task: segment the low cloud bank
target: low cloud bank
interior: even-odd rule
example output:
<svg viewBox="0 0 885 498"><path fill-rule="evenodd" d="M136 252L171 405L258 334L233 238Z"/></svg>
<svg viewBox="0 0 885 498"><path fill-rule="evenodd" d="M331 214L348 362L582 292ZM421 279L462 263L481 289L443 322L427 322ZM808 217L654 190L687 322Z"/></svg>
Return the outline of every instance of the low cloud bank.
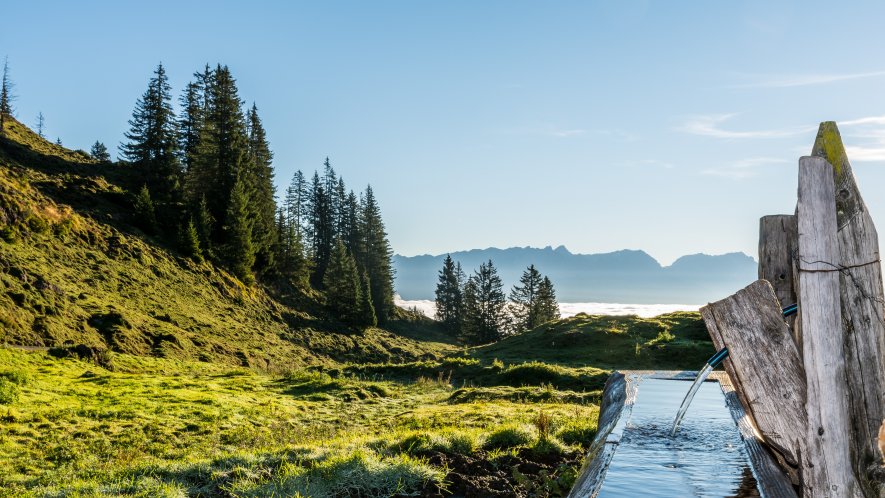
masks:
<svg viewBox="0 0 885 498"><path fill-rule="evenodd" d="M609 315L637 315L641 317L652 317L662 314L677 311L696 311L703 305L695 304L639 304L605 303L587 302L583 303L559 303L560 312L563 317L570 317L579 313ZM436 310L434 300L405 300L398 298L394 300L396 305L404 308L415 309L430 317L434 316Z"/></svg>

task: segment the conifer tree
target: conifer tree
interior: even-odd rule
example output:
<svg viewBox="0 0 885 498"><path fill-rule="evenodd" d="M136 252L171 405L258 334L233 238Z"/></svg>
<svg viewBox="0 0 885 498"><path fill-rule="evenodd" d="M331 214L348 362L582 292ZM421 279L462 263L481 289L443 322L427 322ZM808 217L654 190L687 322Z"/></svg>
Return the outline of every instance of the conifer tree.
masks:
<svg viewBox="0 0 885 498"><path fill-rule="evenodd" d="M304 248L300 233L296 230L293 220L287 218L285 209L280 209L278 215L278 230L280 234L279 255L276 261L279 273L291 283L297 287L302 288L309 286L309 265L304 253Z"/></svg>
<svg viewBox="0 0 885 498"><path fill-rule="evenodd" d="M44 132L45 130L45 119L42 111L38 112L36 125L38 136L45 138Z"/></svg>
<svg viewBox="0 0 885 498"><path fill-rule="evenodd" d="M311 241L311 249L313 260L313 273L311 279L312 284L318 288L322 288L325 271L328 266L334 243L333 218L331 210L330 199L325 190L324 182L315 171L311 184L309 202L309 219L308 228Z"/></svg>
<svg viewBox="0 0 885 498"><path fill-rule="evenodd" d="M247 128L248 132L248 149L247 176L251 189L249 203L250 213L253 223L253 231L252 238L258 260L259 268L273 268L273 243L279 239L279 235L276 230L275 219L276 204L274 199L275 189L273 181L272 153L270 150L265 131L259 116L255 103L248 112Z"/></svg>
<svg viewBox="0 0 885 498"><path fill-rule="evenodd" d="M157 222L154 204L149 189L147 185L143 185L135 199L134 209L136 217L136 224L142 228L147 233L152 234L157 232Z"/></svg>
<svg viewBox="0 0 885 498"><path fill-rule="evenodd" d="M463 311L463 300L462 289L458 278L456 264L448 254L443 263L443 268L439 271L438 281L435 292L436 296L436 317L442 324L445 329L450 333L457 336L460 332L460 324Z"/></svg>
<svg viewBox="0 0 885 498"><path fill-rule="evenodd" d="M473 344L487 344L498 340L502 337L507 325L506 298L504 294L501 280L491 260L487 263L481 264L480 268L470 277L465 285L464 294L464 315L462 327L462 336L466 342Z"/></svg>
<svg viewBox="0 0 885 498"><path fill-rule="evenodd" d="M4 60L2 75L2 79L0 79L0 134L4 133L4 126L7 118L12 117L13 113L12 103L14 99L13 90L13 84L11 80L8 60L8 56Z"/></svg>
<svg viewBox="0 0 885 498"><path fill-rule="evenodd" d="M377 318L371 298L371 288L368 276L364 270L360 274L360 281L361 285L360 290L360 303L359 307L360 319L361 324L368 327L373 327L377 325Z"/></svg>
<svg viewBox="0 0 885 498"><path fill-rule="evenodd" d="M246 284L254 283L254 277L252 271L255 259L255 252L252 243L251 223L248 216L247 199L242 182L237 179L231 192L230 199L226 215L225 234L228 263L233 274Z"/></svg>
<svg viewBox="0 0 885 498"><path fill-rule="evenodd" d="M163 65L159 64L149 82L148 88L136 104L132 119L129 121L130 129L125 135L129 142L122 146L123 156L139 170L146 184L154 194L155 199L164 202L177 201L180 187L180 169L178 159L178 146L175 116L171 104L171 89Z"/></svg>
<svg viewBox="0 0 885 498"><path fill-rule="evenodd" d="M206 201L205 197L201 197L195 207L193 219L194 220L200 246L202 253L207 257L212 257L212 237L214 221L208 209L208 205Z"/></svg>
<svg viewBox="0 0 885 498"><path fill-rule="evenodd" d="M337 240L330 258L329 264L324 276L324 287L326 292L327 304L331 313L344 323L358 326L361 322L360 305L360 280L355 263L352 257L347 251L342 242Z"/></svg>
<svg viewBox="0 0 885 498"><path fill-rule="evenodd" d="M199 241L199 235L195 224L191 218L186 223L180 227L179 242L179 247L184 254L198 262L203 261L203 256Z"/></svg>
<svg viewBox="0 0 885 498"><path fill-rule="evenodd" d="M348 195L343 177L339 177L335 187L334 193L335 221L335 232L336 236L346 240L346 235L349 231L347 224L347 201Z"/></svg>
<svg viewBox="0 0 885 498"><path fill-rule="evenodd" d="M380 213L380 209L374 196L372 188L368 186L364 194L361 208L360 227L363 245L362 249L361 266L366 270L370 283L372 298L379 324L385 324L393 315L394 310L393 297L394 293L393 286L394 271L391 260L392 252Z"/></svg>
<svg viewBox="0 0 885 498"><path fill-rule="evenodd" d="M111 159L106 146L100 141L96 141L92 146L90 152L93 158L101 162L110 162Z"/></svg>
<svg viewBox="0 0 885 498"><path fill-rule="evenodd" d="M234 185L239 180L249 182L244 173L248 162L248 140L245 121L235 81L227 67L218 65L208 78L209 85L206 89L206 107L203 112L204 122L200 129L196 155L188 170L187 181L187 191L191 202L199 202L200 198L205 198L208 212L213 220L226 220ZM213 235L213 241L224 244L225 232L216 226ZM249 185L242 185L247 212L250 192Z"/></svg>
<svg viewBox="0 0 885 498"><path fill-rule="evenodd" d="M551 321L560 319L560 312L553 285L549 278L545 276L541 282L538 289L538 308L537 317L539 325Z"/></svg>
<svg viewBox="0 0 885 498"><path fill-rule="evenodd" d="M521 277L518 285L514 285L510 294L510 300L512 304L514 323L514 331L518 333L533 329L542 323L540 315L539 298L539 289L542 282L542 276L532 263L524 272Z"/></svg>
<svg viewBox="0 0 885 498"><path fill-rule="evenodd" d="M344 241L347 248L357 259L358 265L364 267L364 263L360 257L365 253L360 222L360 206L358 198L354 192L350 190L344 203L344 216L341 228L341 237Z"/></svg>
<svg viewBox="0 0 885 498"><path fill-rule="evenodd" d="M179 100L182 111L178 124L178 132L180 161L185 172L189 171L195 161L198 150L200 132L203 126L203 119L204 89L198 80L187 84L183 93Z"/></svg>
<svg viewBox="0 0 885 498"><path fill-rule="evenodd" d="M286 194L284 198L284 207L286 216L290 227L303 239L304 235L302 226L305 221L305 213L307 206L307 199L308 189L306 180L302 171L299 170L294 173L292 180L286 190Z"/></svg>

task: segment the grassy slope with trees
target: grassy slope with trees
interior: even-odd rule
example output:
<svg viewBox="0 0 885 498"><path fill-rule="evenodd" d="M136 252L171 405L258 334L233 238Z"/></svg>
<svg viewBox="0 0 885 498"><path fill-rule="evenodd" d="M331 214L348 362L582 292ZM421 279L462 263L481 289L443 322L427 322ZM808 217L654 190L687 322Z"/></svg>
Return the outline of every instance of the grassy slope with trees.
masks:
<svg viewBox="0 0 885 498"><path fill-rule="evenodd" d="M556 496L568 489L595 428L599 391L610 368L694 368L711 352L696 314L677 314L651 319L580 316L550 323L486 346L466 349L449 340L434 322L391 309L382 328L355 327L331 313L325 292L306 286L271 287L266 279L249 286L214 262L187 256L176 238L145 234L144 217L132 215L144 186L128 169L46 141L7 115L0 139L0 342L26 346L53 346L49 352L0 347L0 496L334 496L447 495ZM334 285L343 285L359 310L359 294L372 294L368 279L349 270ZM327 256L346 270L358 265L335 245Z"/></svg>

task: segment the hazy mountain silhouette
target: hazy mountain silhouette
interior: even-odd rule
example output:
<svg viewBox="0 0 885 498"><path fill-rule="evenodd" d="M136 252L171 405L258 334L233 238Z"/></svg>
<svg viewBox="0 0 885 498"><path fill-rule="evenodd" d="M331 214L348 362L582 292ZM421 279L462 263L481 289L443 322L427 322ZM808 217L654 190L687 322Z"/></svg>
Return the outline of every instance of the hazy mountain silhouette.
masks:
<svg viewBox="0 0 885 498"><path fill-rule="evenodd" d="M507 290L514 284L527 266L533 264L553 281L560 302L612 302L646 304L701 304L723 298L757 279L757 262L742 252L719 255L696 254L680 257L671 266L663 267L653 258L642 250L625 250L600 254L572 254L563 245L556 248L549 247L543 248L476 249L451 253L452 258L459 261L468 275L482 263L491 259L497 268ZM396 271L395 291L404 299L433 299L436 282L445 254L435 256L425 255L410 257L395 255L393 260Z"/></svg>

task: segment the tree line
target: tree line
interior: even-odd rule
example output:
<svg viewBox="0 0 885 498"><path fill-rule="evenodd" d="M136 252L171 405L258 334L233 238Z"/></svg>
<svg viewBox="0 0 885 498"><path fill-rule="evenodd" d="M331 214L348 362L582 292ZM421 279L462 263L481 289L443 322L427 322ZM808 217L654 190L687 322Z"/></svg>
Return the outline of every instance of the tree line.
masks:
<svg viewBox="0 0 885 498"><path fill-rule="evenodd" d="M504 292L502 282L492 261L483 264L468 277L463 270L460 264L447 255L439 272L436 290L436 316L447 332L470 344L484 344L494 342L509 334L521 333L553 320L559 319L560 315L553 285L549 278L542 275L532 264L524 271L518 284L513 286L508 299Z"/></svg>
<svg viewBox="0 0 885 498"><path fill-rule="evenodd" d="M278 290L288 288L305 292L311 288L321 291L331 315L352 326L373 326L394 316L392 254L378 203L370 186L358 194L348 188L326 158L322 175L315 171L309 181L300 170L296 172L280 206L275 197L273 154L256 104L245 107L230 69L218 63L214 69L207 65L195 74L180 96L177 113L165 68L160 63L149 80L146 91L137 100L124 142L119 145L122 156L117 165L130 168L134 179L133 222L145 232L171 244L195 261L209 260L225 268L247 285L258 281ZM0 122L12 113L8 67L5 63L0 88ZM90 153L98 162L112 162L106 145L96 140ZM42 136L42 112L37 126Z"/></svg>

